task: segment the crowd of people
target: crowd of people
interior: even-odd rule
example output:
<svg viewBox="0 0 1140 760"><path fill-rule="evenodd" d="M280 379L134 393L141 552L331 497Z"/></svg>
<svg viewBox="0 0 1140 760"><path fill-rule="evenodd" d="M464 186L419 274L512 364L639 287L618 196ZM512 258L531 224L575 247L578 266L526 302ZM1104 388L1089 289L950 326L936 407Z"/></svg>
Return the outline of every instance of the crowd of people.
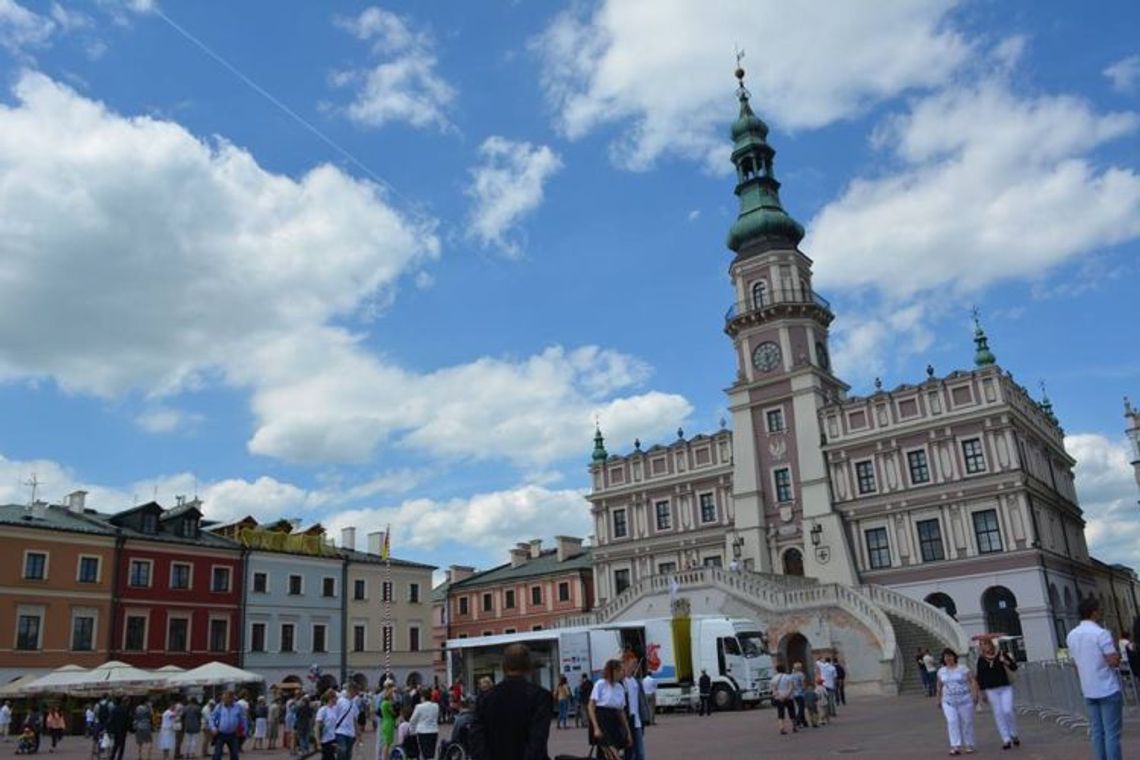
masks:
<svg viewBox="0 0 1140 760"><path fill-rule="evenodd" d="M800 729L824 727L838 715L837 705L846 705L846 670L838 658L822 657L814 665L814 678L809 678L803 662L793 662L790 668L782 664L777 664L771 686L773 707L776 711L779 734L798 733Z"/></svg>

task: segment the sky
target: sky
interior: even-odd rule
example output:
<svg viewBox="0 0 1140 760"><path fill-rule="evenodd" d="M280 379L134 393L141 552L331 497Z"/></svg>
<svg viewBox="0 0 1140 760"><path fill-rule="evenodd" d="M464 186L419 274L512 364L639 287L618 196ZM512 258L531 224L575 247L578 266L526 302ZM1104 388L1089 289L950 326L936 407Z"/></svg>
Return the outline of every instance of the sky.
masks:
<svg viewBox="0 0 1140 760"><path fill-rule="evenodd" d="M920 379L928 362L941 374L972 365L970 309L977 305L999 363L1040 398L1044 381L1073 455L1091 550L1104 561L1140 564L1140 514L1124 431L1122 396L1140 396L1136 287L1140 271L1140 6L1126 2L819 2L654 0L474 3L118 0L0 1L0 502L29 502L33 474L41 497L55 502L81 487L100 511L197 493L210 519L294 517L364 534L391 525L394 555L435 564L498 565L516 541L591 533L585 490L595 419L613 453L718 428L735 370L731 344L721 329L731 296L725 235L736 214L727 130L736 113L734 52L741 49L753 106L770 125L784 205L809 231L800 248L814 260L814 286L834 305L833 362L856 394Z"/></svg>

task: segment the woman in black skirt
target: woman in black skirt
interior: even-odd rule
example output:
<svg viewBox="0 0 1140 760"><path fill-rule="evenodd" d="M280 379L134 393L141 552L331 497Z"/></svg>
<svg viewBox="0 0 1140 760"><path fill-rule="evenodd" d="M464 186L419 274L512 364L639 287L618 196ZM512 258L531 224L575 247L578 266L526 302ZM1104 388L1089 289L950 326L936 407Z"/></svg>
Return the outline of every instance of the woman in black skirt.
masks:
<svg viewBox="0 0 1140 760"><path fill-rule="evenodd" d="M588 706L592 736L592 742L601 748L602 756L608 760L617 760L625 749L632 746L632 736L626 716L625 704L625 692L622 680L623 674L622 663L616 659L610 659L605 665L602 678L597 681L591 693Z"/></svg>

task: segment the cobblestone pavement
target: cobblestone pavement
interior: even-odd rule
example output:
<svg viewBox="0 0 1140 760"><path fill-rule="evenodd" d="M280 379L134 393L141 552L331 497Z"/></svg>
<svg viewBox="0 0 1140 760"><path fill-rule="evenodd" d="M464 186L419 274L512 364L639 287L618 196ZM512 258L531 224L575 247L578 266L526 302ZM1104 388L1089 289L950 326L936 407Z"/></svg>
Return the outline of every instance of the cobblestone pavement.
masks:
<svg viewBox="0 0 1140 760"><path fill-rule="evenodd" d="M764 708L702 717L690 714L662 714L646 734L648 760L675 760L729 758L740 760L763 758L790 760L813 758L845 758L879 760L946 757L948 749L944 720L933 701L917 695L887 698L864 697L851 700L832 724L818 729L806 729L795 735L779 736L773 710ZM1003 753L988 709L976 714L977 754L972 757L998 757L1013 760L1082 760L1093 757L1084 731L1070 731L1032 716L1020 716L1022 748ZM551 758L561 754L585 758L587 752L585 728L558 730L552 727L549 748ZM89 742L78 737L67 737L55 755L48 755L46 741L40 755L57 760L89 760ZM1140 759L1140 717L1133 710L1126 719L1124 757ZM354 754L354 760L374 760L375 734L368 732ZM285 751L245 751L241 760L289 760ZM0 757L13 756L16 742L0 744ZM132 735L125 760L139 760ZM149 760L162 760L162 754L154 749Z"/></svg>

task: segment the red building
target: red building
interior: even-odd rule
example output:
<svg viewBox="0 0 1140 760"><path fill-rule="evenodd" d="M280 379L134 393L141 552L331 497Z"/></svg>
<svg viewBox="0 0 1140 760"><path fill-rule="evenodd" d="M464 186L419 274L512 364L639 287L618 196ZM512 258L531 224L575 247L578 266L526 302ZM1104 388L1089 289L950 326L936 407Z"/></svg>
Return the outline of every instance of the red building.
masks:
<svg viewBox="0 0 1140 760"><path fill-rule="evenodd" d="M171 664L188 669L215 660L239 666L243 564L243 550L235 542L201 529L200 501L183 501L167 511L153 501L103 519L116 530L118 546L115 574L110 649L111 658L144 668L156 668Z"/></svg>

